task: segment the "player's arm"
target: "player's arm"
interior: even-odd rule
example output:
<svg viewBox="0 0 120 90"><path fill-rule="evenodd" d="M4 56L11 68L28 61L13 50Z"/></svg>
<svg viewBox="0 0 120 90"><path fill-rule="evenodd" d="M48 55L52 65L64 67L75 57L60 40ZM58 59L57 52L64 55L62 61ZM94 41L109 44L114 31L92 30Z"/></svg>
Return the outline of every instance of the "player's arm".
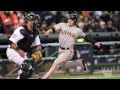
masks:
<svg viewBox="0 0 120 90"><path fill-rule="evenodd" d="M85 34L84 38L86 41L91 43L99 48L100 48L101 44L99 43L90 36L86 35Z"/></svg>
<svg viewBox="0 0 120 90"><path fill-rule="evenodd" d="M79 28L79 33L78 34L80 35L77 35L85 39L86 41L91 43L99 48L100 48L101 44L96 41L90 36L89 36L86 34L80 29Z"/></svg>
<svg viewBox="0 0 120 90"><path fill-rule="evenodd" d="M23 50L19 49L19 48L16 44L9 40L10 47L17 51L21 57L24 57L25 53Z"/></svg>
<svg viewBox="0 0 120 90"><path fill-rule="evenodd" d="M34 50L37 51L41 51L42 49L41 43L39 35L37 35L33 44L32 43L32 48L36 49Z"/></svg>
<svg viewBox="0 0 120 90"><path fill-rule="evenodd" d="M19 49L16 44L9 40L9 43L10 47L16 50L18 50Z"/></svg>
<svg viewBox="0 0 120 90"><path fill-rule="evenodd" d="M53 33L54 28L50 29L44 34L47 36Z"/></svg>
<svg viewBox="0 0 120 90"><path fill-rule="evenodd" d="M54 32L59 32L61 30L63 23L59 23L55 25L44 34L47 36L53 33Z"/></svg>
<svg viewBox="0 0 120 90"><path fill-rule="evenodd" d="M14 32L10 38L9 39L9 44L11 48L15 50L19 53L21 57L24 57L25 53L23 50L19 49L18 45L17 47L17 42L23 38L24 36L19 32L21 31L14 31Z"/></svg>

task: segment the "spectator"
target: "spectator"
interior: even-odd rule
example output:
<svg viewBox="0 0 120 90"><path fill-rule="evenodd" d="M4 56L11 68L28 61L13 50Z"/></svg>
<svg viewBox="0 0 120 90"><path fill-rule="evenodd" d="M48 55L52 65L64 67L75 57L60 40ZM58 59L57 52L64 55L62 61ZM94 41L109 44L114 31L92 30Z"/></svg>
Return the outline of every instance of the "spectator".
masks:
<svg viewBox="0 0 120 90"><path fill-rule="evenodd" d="M83 31L86 32L88 32L88 21L84 21L84 27Z"/></svg>
<svg viewBox="0 0 120 90"><path fill-rule="evenodd" d="M83 15L79 14L81 15L78 15L78 22L83 22L84 20L84 19Z"/></svg>
<svg viewBox="0 0 120 90"><path fill-rule="evenodd" d="M98 32L106 32L107 30L106 29L106 25L104 21L100 21L99 26L99 28L95 31Z"/></svg>
<svg viewBox="0 0 120 90"><path fill-rule="evenodd" d="M1 16L2 20L2 23L5 24L6 19L9 19L11 21L10 15L9 11L4 11L6 12L3 12Z"/></svg>
<svg viewBox="0 0 120 90"><path fill-rule="evenodd" d="M95 24L98 25L99 25L100 20L100 16L96 15L94 18L95 20Z"/></svg>
<svg viewBox="0 0 120 90"><path fill-rule="evenodd" d="M89 11L82 11L82 15L85 17L89 17Z"/></svg>
<svg viewBox="0 0 120 90"><path fill-rule="evenodd" d="M97 54L98 55L104 55L106 53L103 48L100 48Z"/></svg>
<svg viewBox="0 0 120 90"><path fill-rule="evenodd" d="M41 23L41 27L40 34L46 34L44 33L48 30L46 21L44 21Z"/></svg>
<svg viewBox="0 0 120 90"><path fill-rule="evenodd" d="M11 22L14 27L15 30L17 28L18 20L18 16L13 12L15 11L10 11L10 14Z"/></svg>
<svg viewBox="0 0 120 90"><path fill-rule="evenodd" d="M96 32L97 28L98 30L98 25L96 25L94 18L93 21L92 20L89 26L89 32Z"/></svg>
<svg viewBox="0 0 120 90"><path fill-rule="evenodd" d="M108 21L107 26L107 32L115 32L117 30L113 27L112 22L113 21Z"/></svg>
<svg viewBox="0 0 120 90"><path fill-rule="evenodd" d="M18 19L17 27L18 27L24 24L24 15L21 13L23 12L17 11L16 12Z"/></svg>
<svg viewBox="0 0 120 90"><path fill-rule="evenodd" d="M63 16L62 15L60 23L61 22L62 23L63 22L64 23L68 20Z"/></svg>
<svg viewBox="0 0 120 90"><path fill-rule="evenodd" d="M110 46L109 50L109 54L112 55L112 54L116 54L115 50L115 46Z"/></svg>
<svg viewBox="0 0 120 90"><path fill-rule="evenodd" d="M110 19L110 16L108 12L109 11L103 11L103 13L100 18L101 19L104 21L105 21L106 24Z"/></svg>
<svg viewBox="0 0 120 90"><path fill-rule="evenodd" d="M84 28L84 23L83 22L79 22L78 25L78 26L82 31Z"/></svg>
<svg viewBox="0 0 120 90"><path fill-rule="evenodd" d="M51 27L52 23L66 22L66 19L70 16L68 15L74 12L76 12L78 14L79 18L77 22L78 22L78 26L79 26L79 22L83 22L84 25L83 30L85 32L111 32L120 31L120 17L119 13L120 13L119 11L109 11L111 12L107 11L34 11L37 13L41 16L42 21L46 21L47 26L45 27L47 28ZM6 19L10 19L8 20L11 21L11 24L14 24L10 26L14 29L18 27L19 26L23 25L24 21L24 17L25 11L0 11L1 16L0 14L1 20L2 22L0 24L0 33L4 33L4 27ZM105 24L105 25L100 23L104 22ZM43 34L45 31L46 30L43 30ZM26 11L29 12L33 12L31 11ZM13 27L14 26L16 27ZM81 26L80 27L81 29Z"/></svg>
<svg viewBox="0 0 120 90"><path fill-rule="evenodd" d="M66 18L69 18L69 14L68 11L62 11L62 16Z"/></svg>
<svg viewBox="0 0 120 90"><path fill-rule="evenodd" d="M3 11L0 11L0 33L4 33L4 29L1 16L3 13Z"/></svg>
<svg viewBox="0 0 120 90"><path fill-rule="evenodd" d="M16 14L19 19L23 19L24 21L24 14L22 12L18 11L16 11Z"/></svg>
<svg viewBox="0 0 120 90"><path fill-rule="evenodd" d="M20 17L16 26L16 28L23 25L24 23L24 19L21 18Z"/></svg>
<svg viewBox="0 0 120 90"><path fill-rule="evenodd" d="M108 57L106 61L110 63L118 63L118 59L115 57L109 57L109 59ZM109 51L109 55L112 55L117 54L115 50L115 46L113 45L114 46L110 46Z"/></svg>
<svg viewBox="0 0 120 90"><path fill-rule="evenodd" d="M102 15L102 11L95 11L95 16L101 16Z"/></svg>
<svg viewBox="0 0 120 90"><path fill-rule="evenodd" d="M49 27L50 28L52 28L56 23L54 20Z"/></svg>
<svg viewBox="0 0 120 90"><path fill-rule="evenodd" d="M12 34L14 29L13 30L13 26L10 20L11 19L6 19L4 23L4 30L5 34L11 35Z"/></svg>
<svg viewBox="0 0 120 90"><path fill-rule="evenodd" d="M116 11L112 18L113 26L117 29L118 29L119 32L120 30L120 14L117 12Z"/></svg>
<svg viewBox="0 0 120 90"><path fill-rule="evenodd" d="M4 33L4 29L3 24L1 18L0 19L0 33Z"/></svg>
<svg viewBox="0 0 120 90"><path fill-rule="evenodd" d="M49 12L51 11L44 11L46 12L42 13L41 18L42 19L47 22L48 25L50 25L52 21L56 20L55 19L55 16L51 13Z"/></svg>

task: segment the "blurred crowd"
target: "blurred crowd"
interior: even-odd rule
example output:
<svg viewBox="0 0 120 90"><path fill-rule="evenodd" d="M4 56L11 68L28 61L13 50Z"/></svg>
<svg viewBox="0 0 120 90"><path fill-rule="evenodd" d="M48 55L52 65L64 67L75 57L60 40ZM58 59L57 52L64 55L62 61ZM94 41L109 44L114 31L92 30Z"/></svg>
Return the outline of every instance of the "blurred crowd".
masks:
<svg viewBox="0 0 120 90"><path fill-rule="evenodd" d="M70 14L74 12L77 13L79 18L78 17L77 26L85 32L119 32L120 30L120 11L35 11L35 13L39 14L41 18L41 27L39 29L40 34L44 34L48 29L49 28L55 24L61 22L66 22L69 17L69 13ZM24 16L27 11L26 12L24 11L0 11L0 33L8 34L12 34L15 29L20 26L24 24Z"/></svg>
<svg viewBox="0 0 120 90"><path fill-rule="evenodd" d="M120 11L33 11L36 13L40 15L41 19L41 25L39 29L38 29L40 34L42 35L43 34L50 28L54 25L60 22L67 22L67 18L68 19L70 14L74 12L75 13L77 13L79 18L78 17L77 26L85 32L120 32ZM25 13L32 12L30 11L0 11L0 34L4 34L11 35L16 28L24 24L24 19ZM105 46L105 50L104 48L100 48L100 49L94 52L97 55L112 54L116 54L120 52L120 48L118 51L118 49L120 46L116 46L112 45L114 46Z"/></svg>
<svg viewBox="0 0 120 90"><path fill-rule="evenodd" d="M20 26L24 24L24 16L21 11L0 11L0 33L8 34L8 35L12 34L15 29Z"/></svg>

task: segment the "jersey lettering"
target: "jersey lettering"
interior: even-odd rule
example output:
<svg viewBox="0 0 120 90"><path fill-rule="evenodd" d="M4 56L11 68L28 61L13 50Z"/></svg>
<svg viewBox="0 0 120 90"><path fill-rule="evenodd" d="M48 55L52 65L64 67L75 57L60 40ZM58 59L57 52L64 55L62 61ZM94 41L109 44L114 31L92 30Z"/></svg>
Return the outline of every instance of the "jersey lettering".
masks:
<svg viewBox="0 0 120 90"><path fill-rule="evenodd" d="M76 38L76 36L71 32L65 30L61 30L60 34L61 33L62 34L66 34L74 38L75 40Z"/></svg>

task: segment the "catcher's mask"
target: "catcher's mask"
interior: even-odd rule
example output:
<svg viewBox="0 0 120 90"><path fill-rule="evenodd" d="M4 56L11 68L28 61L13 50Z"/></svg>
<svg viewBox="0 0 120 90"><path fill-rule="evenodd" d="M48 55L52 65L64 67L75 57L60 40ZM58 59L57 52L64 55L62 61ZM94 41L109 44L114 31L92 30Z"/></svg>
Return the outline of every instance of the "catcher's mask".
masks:
<svg viewBox="0 0 120 90"><path fill-rule="evenodd" d="M39 28L40 26L40 16L37 14L33 13L29 13L27 14L26 14L25 18L25 22L36 20L38 20L38 22L34 22L33 24L33 28Z"/></svg>

